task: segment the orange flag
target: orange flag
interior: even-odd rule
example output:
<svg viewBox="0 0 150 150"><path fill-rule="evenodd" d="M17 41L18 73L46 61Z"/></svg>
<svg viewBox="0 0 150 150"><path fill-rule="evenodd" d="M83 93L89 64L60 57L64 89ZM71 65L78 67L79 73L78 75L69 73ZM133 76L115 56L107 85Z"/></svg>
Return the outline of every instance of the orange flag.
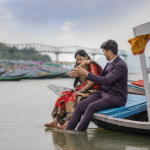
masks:
<svg viewBox="0 0 150 150"><path fill-rule="evenodd" d="M136 55L144 54L143 53L144 51L147 43L150 39L150 34L146 34L148 35L144 35L133 38L128 41L131 45L131 49L133 54Z"/></svg>

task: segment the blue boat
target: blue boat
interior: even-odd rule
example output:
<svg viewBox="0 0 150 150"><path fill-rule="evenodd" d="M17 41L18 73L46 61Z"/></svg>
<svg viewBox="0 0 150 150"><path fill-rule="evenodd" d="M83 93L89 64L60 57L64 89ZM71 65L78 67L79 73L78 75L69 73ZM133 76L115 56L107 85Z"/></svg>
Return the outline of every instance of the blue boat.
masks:
<svg viewBox="0 0 150 150"><path fill-rule="evenodd" d="M122 107L114 108L106 110L100 111L94 114L92 121L98 126L105 129L110 130L122 132L139 134L150 135L150 125L148 121L147 112L147 103L146 96L138 95L128 94L128 97L126 105Z"/></svg>

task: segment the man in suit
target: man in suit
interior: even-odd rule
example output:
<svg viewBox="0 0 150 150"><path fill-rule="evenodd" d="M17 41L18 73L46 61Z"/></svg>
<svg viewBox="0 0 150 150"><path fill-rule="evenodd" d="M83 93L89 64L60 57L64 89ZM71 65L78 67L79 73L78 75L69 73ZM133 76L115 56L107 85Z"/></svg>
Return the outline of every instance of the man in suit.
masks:
<svg viewBox="0 0 150 150"><path fill-rule="evenodd" d="M99 91L93 94L87 98L78 103L72 116L66 128L64 129L69 130L74 130L79 122L79 125L77 129L77 131L84 131L87 129L90 122L94 113L101 110L113 108L121 106L123 106L126 104L127 96L127 81L128 71L126 63L118 56L118 47L117 43L113 40L108 40L101 45L101 47L105 56L108 61L103 71L101 76L95 75L86 71L84 68L80 67L73 69L71 75L75 77L79 75L83 75L87 76L87 80L89 80L100 84L102 88L102 91ZM81 121L80 120L83 114L85 114L84 115ZM86 92L86 89L82 89L85 90Z"/></svg>

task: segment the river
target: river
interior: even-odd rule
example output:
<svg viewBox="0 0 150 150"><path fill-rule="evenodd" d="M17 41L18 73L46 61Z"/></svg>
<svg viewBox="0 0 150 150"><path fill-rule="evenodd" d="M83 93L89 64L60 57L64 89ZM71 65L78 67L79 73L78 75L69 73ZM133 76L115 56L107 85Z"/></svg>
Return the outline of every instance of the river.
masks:
<svg viewBox="0 0 150 150"><path fill-rule="evenodd" d="M58 79L32 80L24 80L12 82L0 82L0 150L64 150L62 149L71 150L128 150L150 150L150 137L148 136L135 135L116 132L106 130L99 128L92 123L90 123L89 129L85 132L78 133L71 131L61 131L57 129L51 128L47 129L44 125L52 120L51 113L55 103L57 96L50 90L47 87L48 84L53 84L60 85L68 87L72 87L73 81L72 79L62 79L56 78ZM134 75L129 75L129 79L134 80L140 78L140 76Z"/></svg>

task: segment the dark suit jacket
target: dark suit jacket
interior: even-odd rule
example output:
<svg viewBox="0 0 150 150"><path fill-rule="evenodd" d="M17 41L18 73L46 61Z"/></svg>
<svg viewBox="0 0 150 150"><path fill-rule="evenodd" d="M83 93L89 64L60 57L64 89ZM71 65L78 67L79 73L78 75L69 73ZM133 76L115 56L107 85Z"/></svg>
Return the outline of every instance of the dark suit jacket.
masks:
<svg viewBox="0 0 150 150"><path fill-rule="evenodd" d="M112 63L109 64L107 68L107 63L103 71L101 76L95 75L91 73L88 73L87 79L100 84L103 90L98 92L103 95L101 96L105 99L110 101L114 103L118 106L123 106L126 104L127 98L127 81L128 71L126 63L118 56L117 56Z"/></svg>

